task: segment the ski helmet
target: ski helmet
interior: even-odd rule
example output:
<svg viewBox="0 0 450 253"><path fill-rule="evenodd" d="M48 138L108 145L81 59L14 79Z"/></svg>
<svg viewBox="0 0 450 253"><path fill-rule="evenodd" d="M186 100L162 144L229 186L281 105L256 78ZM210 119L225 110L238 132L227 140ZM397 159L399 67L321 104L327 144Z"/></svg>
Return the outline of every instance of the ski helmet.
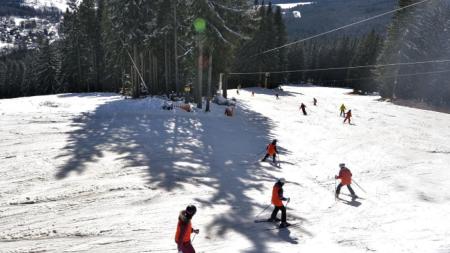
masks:
<svg viewBox="0 0 450 253"><path fill-rule="evenodd" d="M278 181L279 183L284 184L285 184L286 181L285 178L279 178Z"/></svg>
<svg viewBox="0 0 450 253"><path fill-rule="evenodd" d="M195 206L194 205L190 205L186 207L186 213L192 216L195 215L195 214L197 210Z"/></svg>
<svg viewBox="0 0 450 253"><path fill-rule="evenodd" d="M340 163L339 166L340 168L344 168L345 167L345 163Z"/></svg>
<svg viewBox="0 0 450 253"><path fill-rule="evenodd" d="M273 139L272 143L275 144L277 143L277 139Z"/></svg>

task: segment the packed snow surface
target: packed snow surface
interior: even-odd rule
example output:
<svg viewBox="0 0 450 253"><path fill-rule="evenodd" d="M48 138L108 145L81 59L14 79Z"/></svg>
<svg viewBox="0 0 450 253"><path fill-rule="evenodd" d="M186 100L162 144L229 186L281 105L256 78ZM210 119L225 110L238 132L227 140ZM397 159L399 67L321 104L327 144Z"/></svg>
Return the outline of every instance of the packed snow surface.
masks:
<svg viewBox="0 0 450 253"><path fill-rule="evenodd" d="M199 208L191 223L201 231L192 243L198 252L246 253L293 252L395 252L450 253L450 115L399 106L379 101L378 97L348 95L349 90L330 88L285 86L279 100L275 99L274 92L258 88L241 90L239 95L230 90L237 100L236 117L224 117L224 106L214 105L211 113L160 110L163 100L149 98L140 100L124 99L116 94L69 94L0 100L0 252L176 252L174 237L179 211L193 203ZM288 220L298 226L277 230L276 224L252 222L258 218L269 218L272 207L257 217L269 204L273 185L277 177L286 177L285 196L292 198L288 206ZM338 173L338 163L346 163L356 181L365 191L353 184L354 191L363 199L335 201L334 194L334 175ZM277 138L280 152L280 167L258 162L272 138ZM344 124L339 116L339 107L343 102L354 114L352 125ZM301 102L306 103L308 116L303 116L298 109ZM312 106L313 97L318 98L318 106Z"/></svg>

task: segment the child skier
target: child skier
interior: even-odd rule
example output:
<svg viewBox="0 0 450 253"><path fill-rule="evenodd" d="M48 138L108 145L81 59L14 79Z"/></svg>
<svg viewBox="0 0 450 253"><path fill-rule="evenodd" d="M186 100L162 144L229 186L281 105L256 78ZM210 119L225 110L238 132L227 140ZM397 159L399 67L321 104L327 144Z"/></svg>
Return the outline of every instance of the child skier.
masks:
<svg viewBox="0 0 450 253"><path fill-rule="evenodd" d="M281 229L290 225L286 220L287 220L286 207L284 206L282 201L286 201L289 202L291 198L287 198L283 196L283 188L282 188L285 183L285 179L283 178L279 178L273 187L272 193L272 197L271 202L275 207L268 221L271 222L277 221L276 215L281 209L282 215L280 227Z"/></svg>
<svg viewBox="0 0 450 253"><path fill-rule="evenodd" d="M190 237L192 232L198 234L200 230L192 228L191 219L195 215L196 211L196 207L193 205L188 205L185 210L181 211L179 216L178 221L177 229L175 237L175 241L177 244L178 252L185 253L195 253L195 250L192 245Z"/></svg>
<svg viewBox="0 0 450 253"><path fill-rule="evenodd" d="M302 102L300 108L305 116L307 115L306 109L306 105L303 103Z"/></svg>
<svg viewBox="0 0 450 253"><path fill-rule="evenodd" d="M345 117L345 112L346 108L344 104L342 104L340 108L340 115L341 117Z"/></svg>
<svg viewBox="0 0 450 253"><path fill-rule="evenodd" d="M277 141L275 138L266 148L266 154L264 158L262 159L263 163L269 156L272 156L273 160L273 163L277 162L276 161L276 154L278 153L276 143L277 145Z"/></svg>
<svg viewBox="0 0 450 253"><path fill-rule="evenodd" d="M337 186L335 194L336 198L339 198L340 191L342 187L342 186L346 185L351 194L352 198L357 198L357 197L354 191L351 186L352 180L352 175L351 171L347 168L346 167L344 163L339 164L340 169L339 174L340 175L335 176L335 179L340 179L341 181L339 185Z"/></svg>
<svg viewBox="0 0 450 253"><path fill-rule="evenodd" d="M352 113L350 109L345 115L345 118L343 123L345 123L348 119L349 124L351 124L351 121Z"/></svg>

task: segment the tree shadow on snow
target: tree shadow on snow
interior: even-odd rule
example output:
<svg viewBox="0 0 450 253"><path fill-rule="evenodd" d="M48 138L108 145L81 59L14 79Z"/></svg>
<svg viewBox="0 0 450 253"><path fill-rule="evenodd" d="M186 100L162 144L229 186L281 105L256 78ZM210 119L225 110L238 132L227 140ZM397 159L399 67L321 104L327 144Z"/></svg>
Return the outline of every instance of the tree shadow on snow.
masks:
<svg viewBox="0 0 450 253"><path fill-rule="evenodd" d="M200 112L193 114L180 111L144 110L135 104L147 103L146 101L126 100L116 100L100 105L93 113L86 113L75 119L72 125L77 128L69 136L67 145L64 149L64 154L56 157L67 160L54 177L61 180L74 173L83 174L88 167L88 163L98 162L106 152L113 153L116 158L115 162L119 164L124 173L115 177L127 177L127 171L142 173L149 187L170 192L177 189L183 189L185 184L204 186L214 189L212 195L203 194L195 200L204 209L225 205L231 207L215 217L206 229L222 237L228 230L240 234L252 242L252 248L246 252L263 253L267 252L267 242L279 240L269 233L257 233L244 224L252 223L255 215L269 203L257 203L248 193L252 191L264 192L269 198L271 193L268 189L275 180L271 174L271 170L251 161L260 153L273 138L270 133L275 124L269 119L242 106L236 116L231 118L225 117L221 113L207 114ZM214 106L213 110L223 111L224 107ZM249 164L241 164L245 160ZM103 170L100 166L96 170Z"/></svg>

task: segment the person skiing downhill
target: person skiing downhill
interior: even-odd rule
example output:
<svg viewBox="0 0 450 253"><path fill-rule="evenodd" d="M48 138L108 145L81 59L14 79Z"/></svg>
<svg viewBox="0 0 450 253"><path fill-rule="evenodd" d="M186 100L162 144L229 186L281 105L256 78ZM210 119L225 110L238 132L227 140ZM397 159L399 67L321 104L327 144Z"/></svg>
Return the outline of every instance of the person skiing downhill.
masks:
<svg viewBox="0 0 450 253"><path fill-rule="evenodd" d="M199 234L199 229L192 229L191 219L195 214L197 210L194 205L188 205L185 210L181 211L178 218L178 222L177 229L175 237L175 242L177 243L178 253L195 253L195 250L192 245L190 237L192 232Z"/></svg>
<svg viewBox="0 0 450 253"><path fill-rule="evenodd" d="M340 163L342 164L339 164L340 169L339 173L340 174L335 176L335 179L340 179L341 181L337 187L336 190L335 194L336 198L339 198L340 191L342 187L342 186L346 185L348 189L351 194L352 198L357 198L357 196L351 186L352 180L352 174L350 170L346 167L344 163Z"/></svg>
<svg viewBox="0 0 450 253"><path fill-rule="evenodd" d="M313 98L313 102L314 106L317 106L317 102L318 102L316 98Z"/></svg>
<svg viewBox="0 0 450 253"><path fill-rule="evenodd" d="M306 105L303 103L302 102L300 108L305 116L307 115L306 109Z"/></svg>
<svg viewBox="0 0 450 253"><path fill-rule="evenodd" d="M273 187L272 192L272 197L271 202L274 206L274 209L268 221L271 222L277 221L277 220L276 216L281 209L282 215L280 226L280 228L286 227L290 225L291 224L287 223L287 218L286 207L284 206L282 201L286 201L289 202L291 198L287 198L283 196L283 188L282 188L285 183L285 179L283 178L279 178Z"/></svg>
<svg viewBox="0 0 450 253"><path fill-rule="evenodd" d="M352 113L350 109L345 115L345 118L343 123L345 123L348 119L349 124L351 124L351 121Z"/></svg>
<svg viewBox="0 0 450 253"><path fill-rule="evenodd" d="M277 162L276 161L276 154L278 153L276 143L277 145L277 141L275 138L266 148L266 153L265 157L260 161L264 161L263 162L270 156L272 156L273 160L273 163Z"/></svg>
<svg viewBox="0 0 450 253"><path fill-rule="evenodd" d="M345 114L346 108L344 104L342 104L340 108L340 115L341 117L345 117Z"/></svg>

